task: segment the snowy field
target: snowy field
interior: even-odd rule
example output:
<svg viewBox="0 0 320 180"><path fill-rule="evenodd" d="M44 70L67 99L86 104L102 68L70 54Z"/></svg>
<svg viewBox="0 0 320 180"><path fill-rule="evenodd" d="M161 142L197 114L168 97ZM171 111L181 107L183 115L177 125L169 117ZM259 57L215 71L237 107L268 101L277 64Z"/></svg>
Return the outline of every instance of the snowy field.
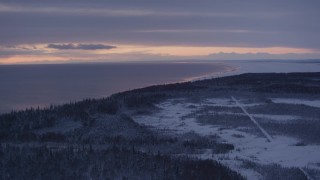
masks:
<svg viewBox="0 0 320 180"><path fill-rule="evenodd" d="M300 99L296 99L290 98L292 99L286 98L272 98L272 101L276 103L280 103L295 104L300 104L308 106L316 107L320 108L320 100L312 100Z"/></svg>
<svg viewBox="0 0 320 180"><path fill-rule="evenodd" d="M217 135L222 142L234 144L235 149L226 154L214 154L208 150L198 156L205 159L214 159L226 165L242 174L249 179L262 179L261 174L253 169L248 168L244 166L244 162L250 161L258 164L267 165L279 164L283 167L296 167L303 171L306 176L310 176L308 172L316 172L313 178L317 178L320 171L320 145L316 141L304 144L301 139L296 136L291 136L285 133L279 133L271 134L260 122L267 120L269 122L287 124L303 119L309 122L319 121L320 119L307 120L311 117L305 118L298 115L285 114L261 113L252 113L246 109L257 107L266 103L259 103L255 102L249 103L241 97L232 96L229 98L206 98L196 103L192 103L183 98L175 99L171 99L157 105L161 110L155 114L147 115L138 115L134 117L135 122L146 125L154 130L160 130L171 135L194 132L204 136L213 135ZM297 104L301 104L312 107L320 108L320 100L312 100L281 98L270 98L273 104L284 103L293 105ZM242 121L237 122L240 116ZM221 107L218 112L216 107ZM233 111L223 111L224 109ZM231 108L239 108L237 109L229 109Z"/></svg>

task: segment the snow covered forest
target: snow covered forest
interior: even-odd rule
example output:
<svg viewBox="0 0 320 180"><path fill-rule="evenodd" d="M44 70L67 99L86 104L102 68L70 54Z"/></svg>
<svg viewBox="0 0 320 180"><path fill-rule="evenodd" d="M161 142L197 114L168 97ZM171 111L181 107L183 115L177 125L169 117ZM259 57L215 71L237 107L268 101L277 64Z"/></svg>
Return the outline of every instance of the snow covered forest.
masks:
<svg viewBox="0 0 320 180"><path fill-rule="evenodd" d="M245 74L199 81L155 86L119 93L103 99L90 99L58 106L53 105L45 109L35 108L0 115L0 179L309 179L320 179L320 73L271 73L269 74Z"/></svg>

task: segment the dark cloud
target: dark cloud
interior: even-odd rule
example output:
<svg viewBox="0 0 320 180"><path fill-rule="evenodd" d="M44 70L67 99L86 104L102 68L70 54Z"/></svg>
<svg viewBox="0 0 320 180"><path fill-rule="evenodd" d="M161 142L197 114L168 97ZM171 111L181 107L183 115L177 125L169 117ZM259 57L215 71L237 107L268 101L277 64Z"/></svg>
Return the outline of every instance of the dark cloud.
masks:
<svg viewBox="0 0 320 180"><path fill-rule="evenodd" d="M43 50L38 49L35 47L17 47L13 46L1 47L0 45L0 58L6 58L18 55L41 55L45 54Z"/></svg>
<svg viewBox="0 0 320 180"><path fill-rule="evenodd" d="M46 43L59 42L63 43L74 42L104 42L138 44L177 45L209 46L268 47L291 47L320 49L320 23L318 23L320 1L316 0L270 0L266 1L248 0L161 0L110 0L106 1L92 0L41 0L1 0L0 5L0 44L4 45L13 44Z"/></svg>
<svg viewBox="0 0 320 180"><path fill-rule="evenodd" d="M48 44L47 47L50 48L60 50L92 50L109 49L113 49L117 47L115 46L100 44L74 44L70 43L68 44Z"/></svg>

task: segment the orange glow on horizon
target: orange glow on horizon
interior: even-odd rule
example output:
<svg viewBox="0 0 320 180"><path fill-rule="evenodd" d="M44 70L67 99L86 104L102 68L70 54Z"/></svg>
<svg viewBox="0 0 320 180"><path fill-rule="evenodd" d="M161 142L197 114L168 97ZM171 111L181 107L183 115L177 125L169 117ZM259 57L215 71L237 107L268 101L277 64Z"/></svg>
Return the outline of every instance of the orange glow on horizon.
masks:
<svg viewBox="0 0 320 180"><path fill-rule="evenodd" d="M147 48L150 52L151 53L160 54L164 54L176 56L202 56L219 53L223 52L224 53L236 53L240 54L253 53L259 53L280 54L295 53L299 54L310 53L314 53L313 51L309 49L295 48L279 47L261 48L253 48L231 47L199 47L167 46L158 47L153 47Z"/></svg>
<svg viewBox="0 0 320 180"><path fill-rule="evenodd" d="M0 58L0 64L17 64L34 63L43 63L58 62L68 62L68 59L59 57L52 56L48 56L32 55L16 55L18 56L14 56L6 58Z"/></svg>
<svg viewBox="0 0 320 180"><path fill-rule="evenodd" d="M294 53L299 54L318 53L311 49L301 48L279 47L254 48L250 47L229 47L207 46L152 46L118 45L119 47L111 50L97 50L96 53L99 54L122 53L143 52L141 53L153 54L173 56L183 56L181 57L190 56L206 56L212 54L221 53L236 53L240 54L253 53L260 53L279 54L283 54Z"/></svg>
<svg viewBox="0 0 320 180"><path fill-rule="evenodd" d="M301 54L320 53L310 49L301 48L279 47L254 48L250 47L230 47L188 46L153 46L131 45L126 45L116 44L117 48L105 50L59 50L47 48L45 44L39 44L37 45L32 45L32 48L36 46L37 54L28 53L28 55L14 55L10 57L0 57L0 64L9 64L32 63L58 63L76 61L90 62L95 60L104 61L122 61L139 60L139 58L145 56L156 57L187 58L204 58L211 54L226 53L236 53L240 54L255 53L284 54L292 53L295 54ZM23 47L27 47L29 45L23 45ZM29 51L34 51L31 47ZM42 53L38 54L40 49Z"/></svg>

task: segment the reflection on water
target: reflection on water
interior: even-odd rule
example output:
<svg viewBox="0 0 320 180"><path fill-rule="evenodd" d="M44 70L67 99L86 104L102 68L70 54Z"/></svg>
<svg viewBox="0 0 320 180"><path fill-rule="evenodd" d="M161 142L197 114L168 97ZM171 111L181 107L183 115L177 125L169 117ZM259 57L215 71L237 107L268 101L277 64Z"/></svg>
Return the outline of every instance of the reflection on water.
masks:
<svg viewBox="0 0 320 180"><path fill-rule="evenodd" d="M94 64L78 64L44 65L10 65L0 66L0 113L23 109L27 107L47 106L51 104L59 104L79 100L86 98L96 98L108 96L117 92L146 86L156 84L170 83L214 73L221 73L231 68L221 63L200 62L202 63L185 63L167 62L165 63L116 63Z"/></svg>

